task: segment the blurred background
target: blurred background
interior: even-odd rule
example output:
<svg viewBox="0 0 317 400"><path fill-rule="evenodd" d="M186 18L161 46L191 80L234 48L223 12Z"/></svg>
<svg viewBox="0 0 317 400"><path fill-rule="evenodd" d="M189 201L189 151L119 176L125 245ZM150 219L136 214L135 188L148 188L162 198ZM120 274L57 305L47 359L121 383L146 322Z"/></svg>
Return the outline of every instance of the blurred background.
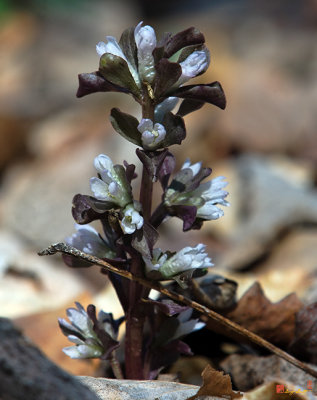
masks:
<svg viewBox="0 0 317 400"><path fill-rule="evenodd" d="M56 320L76 299L86 306L90 301L119 317L120 311L105 278L101 279L98 269L72 270L63 265L59 257L41 258L35 253L53 242L61 241L74 231L74 223L70 210L73 195L77 193L89 194L89 178L94 175L93 158L100 153L108 154L117 164L125 160L137 163L134 146L114 132L108 119L112 106L139 117L139 110L131 97L120 94L97 94L76 100L77 73L96 71L98 64L95 44L111 35L119 38L124 29L141 21L154 27L158 38L166 31L175 33L194 25L205 34L207 45L211 52L211 67L198 81L205 83L220 81L226 94L228 105L225 112L206 104L201 110L186 117L187 137L182 147L172 147L180 167L188 156L192 162L202 161L213 168L213 176L227 176L230 206L221 220L205 223L203 229L180 235L181 223L173 218L162 229L161 246L166 249L172 241L175 250L202 242L206 244L216 266L215 271L237 281L239 297L255 280L260 282L270 300L277 301L294 290L305 304L317 301L317 199L316 192L317 131L317 0L279 0L269 2L262 0L128 1L106 0L0 0L0 315L13 318L51 358L73 373L95 375L95 362L69 361L60 349L68 343L59 331Z"/></svg>

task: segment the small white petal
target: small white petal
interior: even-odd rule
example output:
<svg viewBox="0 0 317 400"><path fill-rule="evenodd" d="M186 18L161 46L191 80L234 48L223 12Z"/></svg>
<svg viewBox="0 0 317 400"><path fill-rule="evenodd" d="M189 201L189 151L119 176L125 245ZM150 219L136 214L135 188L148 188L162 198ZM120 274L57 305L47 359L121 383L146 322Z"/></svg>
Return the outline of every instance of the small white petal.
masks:
<svg viewBox="0 0 317 400"><path fill-rule="evenodd" d="M142 119L137 128L141 134L142 133L145 131L152 131L153 129L153 123L151 119L149 119L145 118L147 119Z"/></svg>
<svg viewBox="0 0 317 400"><path fill-rule="evenodd" d="M109 184L108 189L110 194L114 196L118 195L119 189L119 185L115 182L113 181Z"/></svg>
<svg viewBox="0 0 317 400"><path fill-rule="evenodd" d="M126 61L126 58L124 54L115 37L110 36L106 36L108 43L100 42L96 45L96 50L99 56L101 56L106 53L109 53L122 58Z"/></svg>
<svg viewBox="0 0 317 400"><path fill-rule="evenodd" d="M124 213L124 217L120 223L122 229L125 234L131 234L135 232L135 230L140 229L143 225L143 221L144 223L143 217L134 209L133 205L129 205L125 208Z"/></svg>
<svg viewBox="0 0 317 400"><path fill-rule="evenodd" d="M147 130L143 132L141 136L142 143L144 147L148 147L152 145L155 139L155 137L152 131Z"/></svg>
<svg viewBox="0 0 317 400"><path fill-rule="evenodd" d="M96 198L100 200L112 201L113 199L109 196L108 185L100 179L95 177L94 177L90 179L90 184L91 190Z"/></svg>
<svg viewBox="0 0 317 400"><path fill-rule="evenodd" d="M85 315L76 309L74 308L68 308L67 311L67 315L72 324L73 325L77 328L86 336L90 336L93 332L92 327L92 323L87 314Z"/></svg>
<svg viewBox="0 0 317 400"><path fill-rule="evenodd" d="M66 347L61 350L68 356L73 359L77 359L82 358L82 356L77 347L78 346L69 346L71 347Z"/></svg>
<svg viewBox="0 0 317 400"><path fill-rule="evenodd" d="M84 344L84 342L76 336L72 335L68 335L70 336L67 336L68 340L73 343L78 344Z"/></svg>
<svg viewBox="0 0 317 400"><path fill-rule="evenodd" d="M107 155L101 154L94 159L94 166L97 171L101 173L102 172L105 170L112 171L113 169L113 163L111 159Z"/></svg>
<svg viewBox="0 0 317 400"><path fill-rule="evenodd" d="M107 47L106 43L102 42L99 42L96 46L96 50L98 54L100 57L107 52Z"/></svg>
<svg viewBox="0 0 317 400"><path fill-rule="evenodd" d="M194 164L190 164L190 160L188 159L186 159L181 169L190 168L192 170L193 174L193 176L196 176L199 172L200 171L202 166L202 162L198 162Z"/></svg>

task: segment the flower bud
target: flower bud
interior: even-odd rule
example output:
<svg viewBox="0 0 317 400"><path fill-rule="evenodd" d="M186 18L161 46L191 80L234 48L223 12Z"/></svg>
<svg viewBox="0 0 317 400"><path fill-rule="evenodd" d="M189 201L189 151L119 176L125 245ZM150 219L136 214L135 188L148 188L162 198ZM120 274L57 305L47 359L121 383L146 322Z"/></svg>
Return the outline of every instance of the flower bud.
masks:
<svg viewBox="0 0 317 400"><path fill-rule="evenodd" d="M114 166L111 159L107 156L102 154L94 159L94 165L102 179L94 177L90 179L90 183L91 189L97 199L111 202L120 207L124 207L132 201L132 196L131 191L122 167L118 165Z"/></svg>
<svg viewBox="0 0 317 400"><path fill-rule="evenodd" d="M166 135L166 131L163 125L159 123L155 123L153 127L153 122L149 119L142 119L140 123L137 128L142 135L141 137L142 143L144 148L150 150L156 149L159 144L164 140Z"/></svg>
<svg viewBox="0 0 317 400"><path fill-rule="evenodd" d="M136 209L135 209L133 204L128 204L123 211L124 215L123 219L120 223L122 230L125 234L131 234L142 227L144 222L143 218Z"/></svg>
<svg viewBox="0 0 317 400"><path fill-rule="evenodd" d="M65 239L66 243L76 248L85 252L85 253L93 255L100 258L112 258L115 256L115 252L111 250L101 238L98 233L94 228L89 225L84 225L84 226L76 224L74 228L78 231L71 236Z"/></svg>
<svg viewBox="0 0 317 400"><path fill-rule="evenodd" d="M156 46L156 37L154 29L150 26L146 26L142 27L142 21L136 27L134 32L135 40L138 51L138 67L139 73L141 80L145 82L152 83L154 79L155 75L154 60L152 53Z"/></svg>

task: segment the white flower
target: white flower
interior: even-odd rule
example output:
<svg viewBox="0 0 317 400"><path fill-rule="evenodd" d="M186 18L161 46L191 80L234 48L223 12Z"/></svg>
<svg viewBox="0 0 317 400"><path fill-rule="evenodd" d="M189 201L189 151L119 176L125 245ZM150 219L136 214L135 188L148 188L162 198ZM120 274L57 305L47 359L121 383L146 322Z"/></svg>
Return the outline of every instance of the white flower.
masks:
<svg viewBox="0 0 317 400"><path fill-rule="evenodd" d="M94 358L99 358L103 353L103 348L95 342L83 341L74 336L77 340L78 341L73 340L74 343L76 343L76 346L71 346L63 348L62 351L68 356L73 359ZM68 338L71 342L71 336L68 336Z"/></svg>
<svg viewBox="0 0 317 400"><path fill-rule="evenodd" d="M153 127L153 121L149 119L142 119L140 123L137 128L142 135L141 136L142 143L144 148L147 149L155 149L164 139L166 135L166 131L163 125L159 123L155 123Z"/></svg>
<svg viewBox="0 0 317 400"><path fill-rule="evenodd" d="M84 225L75 224L76 232L71 236L65 239L66 243L86 253L91 254L100 258L111 258L115 256L115 254L106 244L101 238L97 231L89 225Z"/></svg>
<svg viewBox="0 0 317 400"><path fill-rule="evenodd" d="M187 335L197 330L202 329L205 325L205 323L201 322L197 319L190 319L193 310L190 308L182 312L177 316L177 320L179 321L179 324L173 335L169 340L170 341L174 340Z"/></svg>
<svg viewBox="0 0 317 400"><path fill-rule="evenodd" d="M140 87L140 81L138 73L134 67L133 67L124 54L122 50L115 37L110 36L106 36L108 43L103 42L99 42L96 46L96 50L100 58L103 54L108 53L119 57L123 59L127 62L128 67L133 78L138 87Z"/></svg>
<svg viewBox="0 0 317 400"><path fill-rule="evenodd" d="M142 216L135 209L133 204L128 204L123 211L124 215L123 219L120 223L122 230L125 234L131 234L142 227L144 221Z"/></svg>
<svg viewBox="0 0 317 400"><path fill-rule="evenodd" d="M198 75L203 72L208 68L210 60L209 59L209 53L207 49L205 50L198 51L200 50L195 51L188 56L184 61L180 63L182 70L182 74L178 80L173 86L177 87L183 84L192 78L196 77Z"/></svg>
<svg viewBox="0 0 317 400"><path fill-rule="evenodd" d="M167 189L164 200L166 205L170 206L175 205L180 205L195 206L197 209L197 217L206 220L214 220L219 218L224 215L223 210L216 205L229 206L229 202L225 200L229 192L222 190L228 183L224 181L225 177L220 176L201 184L195 190L189 190L177 191L173 186L173 184ZM191 181L201 172L202 166L201 162L191 164L189 159L187 159L180 170L189 169L192 171L192 176L184 183L190 187ZM177 181L177 174L173 180Z"/></svg>
<svg viewBox="0 0 317 400"><path fill-rule="evenodd" d="M151 260L144 258L147 273L154 271L158 271L164 278L168 279L173 277L181 273L189 270L193 270L199 268L205 268L213 266L210 259L205 251L206 246L202 244L199 244L195 247L186 247L181 250L168 259L167 255L162 253L160 249L155 249L153 252L153 259Z"/></svg>
<svg viewBox="0 0 317 400"><path fill-rule="evenodd" d="M155 76L154 59L152 53L156 46L156 37L154 29L150 26L146 26L142 27L143 22L140 22L136 27L134 33L135 40L138 52L138 65L139 75L141 80L149 83L153 82Z"/></svg>
<svg viewBox="0 0 317 400"><path fill-rule="evenodd" d="M224 182L225 177L221 176L215 178L208 182L201 184L197 189L192 192L193 196L201 196L205 202L202 206L197 208L197 217L208 220L212 220L217 219L224 215L224 211L215 205L218 204L225 206L231 205L224 199L229 193L221 189L227 186L227 182Z"/></svg>
<svg viewBox="0 0 317 400"><path fill-rule="evenodd" d="M68 308L67 313L70 323L66 320L62 318L58 319L61 330L66 335L70 342L74 343L75 345L63 349L63 352L71 358L87 358L100 357L103 353L103 347L101 343L93 329L93 324L87 313L80 303L76 302L76 308Z"/></svg>
<svg viewBox="0 0 317 400"><path fill-rule="evenodd" d="M132 201L132 197L126 180L122 179L116 171L113 164L111 160L108 156L102 154L95 158L94 163L95 168L100 173L101 179L94 177L90 179L90 183L91 189L97 199L112 202L122 207L126 206L126 205Z"/></svg>

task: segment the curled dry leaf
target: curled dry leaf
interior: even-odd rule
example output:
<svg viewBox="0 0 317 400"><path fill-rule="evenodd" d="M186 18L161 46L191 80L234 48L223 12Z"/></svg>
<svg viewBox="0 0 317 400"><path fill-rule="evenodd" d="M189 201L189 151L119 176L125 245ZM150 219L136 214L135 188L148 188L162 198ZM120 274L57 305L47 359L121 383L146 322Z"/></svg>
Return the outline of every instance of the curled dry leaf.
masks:
<svg viewBox="0 0 317 400"><path fill-rule="evenodd" d="M299 356L303 359L312 363L317 364L317 303L313 303L303 308L297 313L296 317L296 321L295 336L290 346L290 350L294 355Z"/></svg>
<svg viewBox="0 0 317 400"><path fill-rule="evenodd" d="M208 364L202 373L203 380L203 384L196 394L187 400L194 400L200 398L200 396L215 396L222 397L226 399L235 399L242 398L242 393L238 392L233 392L231 380L229 375L224 375L223 371L217 371Z"/></svg>
<svg viewBox="0 0 317 400"><path fill-rule="evenodd" d="M235 309L227 314L226 317L280 347L286 347L290 344L294 337L295 331L295 322L296 314L303 306L302 302L298 299L297 295L293 293L287 296L278 302L272 303L265 295L259 283L255 282L240 299Z"/></svg>

